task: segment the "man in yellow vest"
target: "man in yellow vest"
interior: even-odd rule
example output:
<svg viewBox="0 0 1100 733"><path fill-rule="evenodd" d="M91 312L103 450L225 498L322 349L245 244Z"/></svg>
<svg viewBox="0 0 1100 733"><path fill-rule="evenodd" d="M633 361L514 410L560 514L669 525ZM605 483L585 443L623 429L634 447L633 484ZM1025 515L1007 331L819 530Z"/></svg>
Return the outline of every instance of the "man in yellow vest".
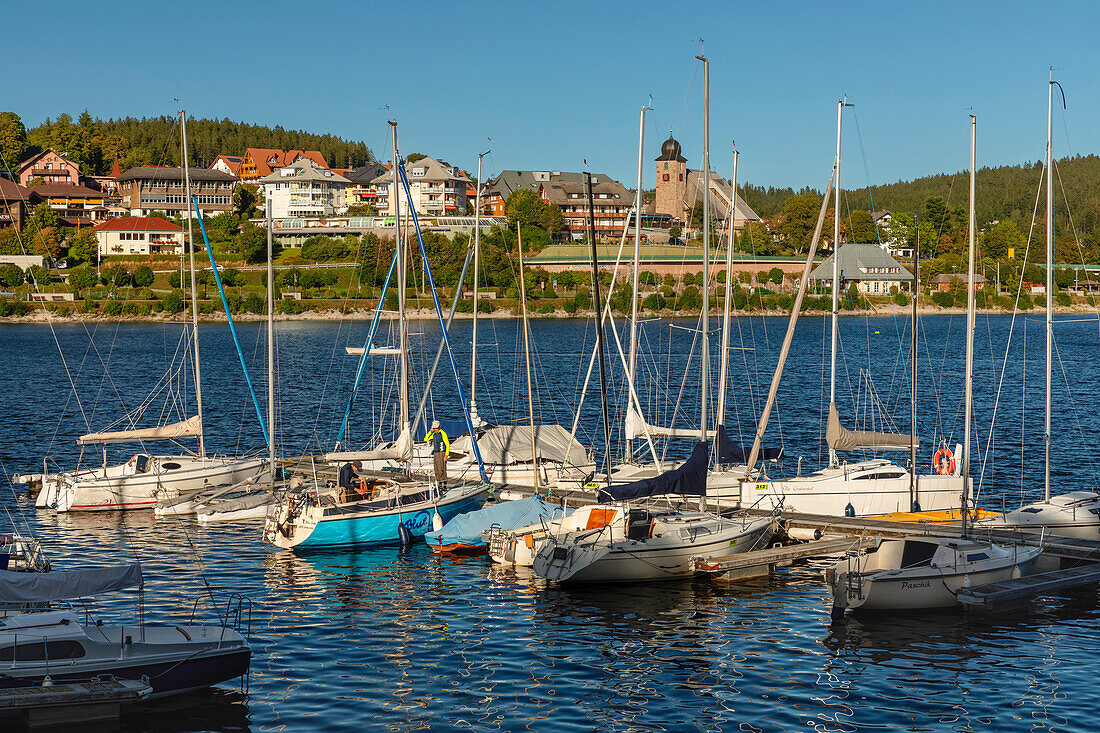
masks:
<svg viewBox="0 0 1100 733"><path fill-rule="evenodd" d="M445 484L447 477L446 461L449 454L450 444L447 434L442 429L438 420L434 420L431 429L427 434L425 441L431 445L435 478L441 485Z"/></svg>

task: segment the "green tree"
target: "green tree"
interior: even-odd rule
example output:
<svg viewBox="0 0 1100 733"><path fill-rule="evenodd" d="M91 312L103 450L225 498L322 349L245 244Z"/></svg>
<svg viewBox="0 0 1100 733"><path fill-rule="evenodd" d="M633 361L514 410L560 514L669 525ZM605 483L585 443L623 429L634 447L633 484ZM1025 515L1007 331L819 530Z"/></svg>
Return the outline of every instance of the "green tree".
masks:
<svg viewBox="0 0 1100 733"><path fill-rule="evenodd" d="M408 164L412 164L430 156L420 153L412 153L407 155L405 161Z"/></svg>
<svg viewBox="0 0 1100 733"><path fill-rule="evenodd" d="M12 288L22 284L24 281L24 272L18 265L12 264L0 266L0 282L6 287Z"/></svg>
<svg viewBox="0 0 1100 733"><path fill-rule="evenodd" d="M821 204L821 197L812 191L790 196L784 203L782 210L782 220L778 228L778 232L787 245L797 252L804 252L809 246L818 214Z"/></svg>
<svg viewBox="0 0 1100 733"><path fill-rule="evenodd" d="M117 265L102 270L101 279L103 284L118 287L126 287L130 285L132 279L132 275L128 269L122 265Z"/></svg>
<svg viewBox="0 0 1100 733"><path fill-rule="evenodd" d="M1015 250L1022 256L1026 241L1026 237L1014 221L1002 221L982 234L980 242L983 255L999 260L1007 258L1010 249Z"/></svg>
<svg viewBox="0 0 1100 733"><path fill-rule="evenodd" d="M79 297L80 292L95 286L98 281L98 277L93 269L88 266L81 266L70 271L69 276L69 285L73 292Z"/></svg>
<svg viewBox="0 0 1100 733"><path fill-rule="evenodd" d="M768 272L768 279L773 283L777 285L782 285L784 278L784 273L782 269L775 267Z"/></svg>
<svg viewBox="0 0 1100 733"><path fill-rule="evenodd" d="M922 221L928 222L937 239L943 234L950 234L952 230L952 213L943 198L938 196L933 196L925 200Z"/></svg>
<svg viewBox="0 0 1100 733"><path fill-rule="evenodd" d="M25 275L27 283L40 287L49 283L51 279L49 268L39 265L33 265L28 268Z"/></svg>
<svg viewBox="0 0 1100 733"><path fill-rule="evenodd" d="M134 287L143 288L151 286L154 281L154 274L151 268L145 265L141 265L135 269L132 279Z"/></svg>
<svg viewBox="0 0 1100 733"><path fill-rule="evenodd" d="M242 218L251 218L257 214L257 203L259 199L257 186L246 183L239 183L235 188L233 192L232 199L233 213Z"/></svg>
<svg viewBox="0 0 1100 733"><path fill-rule="evenodd" d="M738 249L745 252L751 252L757 255L768 256L778 254L779 250L773 241L771 234L766 225L758 222L749 222L742 229L736 240Z"/></svg>
<svg viewBox="0 0 1100 733"><path fill-rule="evenodd" d="M178 313L183 311L185 302L184 295L181 290L174 290L162 297L162 304L165 311L169 313Z"/></svg>
<svg viewBox="0 0 1100 733"><path fill-rule="evenodd" d="M59 228L61 223L60 218L57 212L45 203L41 203L35 207L24 225L24 232L32 235L46 228Z"/></svg>
<svg viewBox="0 0 1100 733"><path fill-rule="evenodd" d="M509 222L509 229L514 231L517 224L532 226L541 226L544 204L536 192L526 189L521 189L512 193L505 202L505 213Z"/></svg>
<svg viewBox="0 0 1100 733"><path fill-rule="evenodd" d="M853 210L846 223L847 241L855 243L878 243L878 231L870 212L865 210Z"/></svg>
<svg viewBox="0 0 1100 733"><path fill-rule="evenodd" d="M53 227L46 227L34 233L34 253L49 260L55 260L59 255L61 248L61 241L58 235L57 229Z"/></svg>
<svg viewBox="0 0 1100 733"><path fill-rule="evenodd" d="M668 234L669 232L670 241L679 239L682 233L681 229L678 225L674 225L669 228Z"/></svg>
<svg viewBox="0 0 1100 733"><path fill-rule="evenodd" d="M702 307L702 298L699 289L693 285L684 288L677 301L677 309L694 310Z"/></svg>
<svg viewBox="0 0 1100 733"><path fill-rule="evenodd" d="M916 229L915 221L913 217L903 212L892 213L889 220L883 223L881 230L881 239L895 247L902 247L912 244Z"/></svg>
<svg viewBox="0 0 1100 733"><path fill-rule="evenodd" d="M556 205L547 204L542 207L542 211L539 218L539 226L548 232L551 236L555 236L563 230L564 224L562 213L559 207Z"/></svg>
<svg viewBox="0 0 1100 733"><path fill-rule="evenodd" d="M19 116L12 112L0 112L0 169L8 169L14 173L23 157L27 141L26 130Z"/></svg>
<svg viewBox="0 0 1100 733"><path fill-rule="evenodd" d="M96 235L90 228L85 228L70 235L66 242L68 249L68 257L79 262L92 262L96 257L98 246Z"/></svg>

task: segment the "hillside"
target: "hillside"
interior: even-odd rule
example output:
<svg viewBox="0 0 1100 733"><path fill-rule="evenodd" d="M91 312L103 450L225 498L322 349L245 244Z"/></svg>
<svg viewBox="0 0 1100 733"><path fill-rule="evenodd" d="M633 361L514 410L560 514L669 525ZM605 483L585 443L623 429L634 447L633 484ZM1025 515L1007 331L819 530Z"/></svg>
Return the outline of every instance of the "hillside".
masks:
<svg viewBox="0 0 1100 733"><path fill-rule="evenodd" d="M66 113L26 131L27 152L52 147L68 153L82 168L82 172L94 175L109 174L117 153L122 169L143 165L179 165L181 161L179 121L176 117L96 119L84 112L76 122ZM318 150L333 167L358 166L374 158L364 142L343 139L335 136L227 120L188 119L189 160L193 166L208 167L219 154L241 155L248 147Z"/></svg>

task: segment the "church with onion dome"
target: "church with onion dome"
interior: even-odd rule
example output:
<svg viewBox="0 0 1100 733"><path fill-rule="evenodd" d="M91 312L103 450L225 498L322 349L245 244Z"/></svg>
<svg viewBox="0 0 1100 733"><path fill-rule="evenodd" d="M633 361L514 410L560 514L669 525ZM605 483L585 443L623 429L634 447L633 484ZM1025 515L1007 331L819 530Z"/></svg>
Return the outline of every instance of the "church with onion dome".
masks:
<svg viewBox="0 0 1100 733"><path fill-rule="evenodd" d="M657 216L667 216L682 223L688 221L691 210L696 204L701 202L704 188L703 171L687 168L687 160L682 153L681 146L670 131L669 138L661 145L661 153L656 159L656 191L652 211ZM729 216L732 197L732 187L729 180L712 171L709 180L710 209L714 218L724 223ZM736 200L736 214L735 225L738 230L750 222L760 222L760 218L739 195Z"/></svg>

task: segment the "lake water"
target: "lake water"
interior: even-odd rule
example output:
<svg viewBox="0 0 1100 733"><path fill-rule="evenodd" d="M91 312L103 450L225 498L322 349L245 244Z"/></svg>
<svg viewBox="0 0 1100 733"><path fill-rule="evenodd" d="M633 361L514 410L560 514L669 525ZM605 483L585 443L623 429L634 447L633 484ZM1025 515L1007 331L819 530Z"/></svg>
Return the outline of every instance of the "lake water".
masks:
<svg viewBox="0 0 1100 733"><path fill-rule="evenodd" d="M704 581L565 590L479 560L433 560L424 547L299 554L263 545L257 523L207 527L185 519L156 520L148 513L54 516L5 488L4 503L12 522L37 534L58 567L140 559L146 572L146 619L156 623L182 623L209 586L251 597L253 664L247 692L233 685L140 707L125 716L123 730L826 731L883 730L1019 731L1096 729L1097 589L1039 600L1029 612L982 622L951 615L831 623L820 563L789 568L768 579L734 586ZM174 361L182 330L179 324L0 325L1 465L6 474L41 470L43 454L70 468L80 457L74 438L138 407ZM1042 495L1043 443L1042 320L979 317L975 369L975 477L981 476L980 504L993 509ZM342 417L357 361L343 347L363 344L367 323L287 322L278 324L279 443L288 456L329 447ZM837 401L846 424L868 427L886 415L901 432L909 430L909 323L891 318L842 318ZM1100 335L1095 317L1057 325L1052 473L1055 491L1095 487L1100 371L1094 366ZM767 440L785 447L784 471L817 467L824 458L820 435L828 393L827 319L801 320ZM918 367L920 462L926 466L942 438L953 448L962 431L963 317L923 318ZM699 356L689 359L695 321L645 322L637 389L651 423L697 426ZM237 452L262 448L263 439L226 326L200 327L208 451ZM536 321L531 325L540 419L570 425L592 348L593 327L585 321ZM785 318L735 318L730 354L728 430L750 441L786 324ZM526 384L516 322L497 320L479 325L478 408L486 419L504 422L526 416ZM350 435L359 442L393 419L393 360L371 360L351 414ZM263 325L245 323L238 330L262 405L265 385ZM428 404L435 417L458 417L453 373L445 358ZM191 399L187 366L170 381L172 398L151 400L142 411L147 424ZM136 594L121 593L89 602L92 613L129 624L136 619ZM578 432L590 444L602 446L596 371ZM438 326L426 321L412 326L418 376L433 358ZM470 323L462 322L452 336L464 391L469 386ZM623 378L610 341L612 418L621 423ZM669 455L686 455L686 443L669 446ZM712 356L718 372L718 334L713 333ZM213 619L209 603L200 603L198 615ZM388 324L375 341L392 344Z"/></svg>

